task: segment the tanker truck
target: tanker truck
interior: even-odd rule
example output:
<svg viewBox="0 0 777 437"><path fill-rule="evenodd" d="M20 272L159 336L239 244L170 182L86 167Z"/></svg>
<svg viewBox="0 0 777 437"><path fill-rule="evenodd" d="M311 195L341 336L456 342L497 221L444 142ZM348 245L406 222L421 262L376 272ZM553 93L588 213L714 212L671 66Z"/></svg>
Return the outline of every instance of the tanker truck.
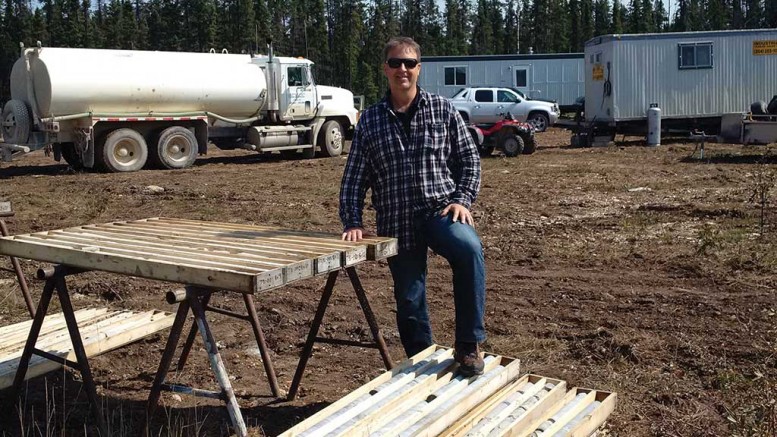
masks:
<svg viewBox="0 0 777 437"><path fill-rule="evenodd" d="M351 136L358 117L351 91L314 84L310 59L274 56L270 44L267 55L142 51L40 47L34 48L22 48L20 57L13 66L10 79L11 99L3 106L1 151L5 160L49 146L57 162L62 158L75 168L94 168L110 172L136 171L147 165L170 169L186 168L192 165L199 154L205 154L209 142L223 149L242 148L263 152L279 151L284 154L336 156L342 152L344 141Z"/></svg>

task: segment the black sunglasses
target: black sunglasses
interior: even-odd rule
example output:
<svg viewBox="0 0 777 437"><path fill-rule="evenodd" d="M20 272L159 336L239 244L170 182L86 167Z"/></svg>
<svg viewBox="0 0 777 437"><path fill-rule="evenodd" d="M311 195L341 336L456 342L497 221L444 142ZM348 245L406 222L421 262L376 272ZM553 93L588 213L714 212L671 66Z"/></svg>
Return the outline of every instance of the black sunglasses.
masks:
<svg viewBox="0 0 777 437"><path fill-rule="evenodd" d="M409 58L390 58L385 62L389 67L395 69L400 67L400 65L404 64L405 68L409 70L413 69L420 63L417 59Z"/></svg>

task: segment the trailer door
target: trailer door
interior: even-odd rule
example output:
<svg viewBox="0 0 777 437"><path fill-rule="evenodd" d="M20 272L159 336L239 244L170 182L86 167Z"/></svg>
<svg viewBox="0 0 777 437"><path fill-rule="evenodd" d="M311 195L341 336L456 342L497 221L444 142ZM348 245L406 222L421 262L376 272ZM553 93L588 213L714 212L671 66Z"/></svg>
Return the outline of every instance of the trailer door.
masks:
<svg viewBox="0 0 777 437"><path fill-rule="evenodd" d="M533 97L531 94L531 65L519 65L513 67L513 86L522 92L525 96L529 97Z"/></svg>

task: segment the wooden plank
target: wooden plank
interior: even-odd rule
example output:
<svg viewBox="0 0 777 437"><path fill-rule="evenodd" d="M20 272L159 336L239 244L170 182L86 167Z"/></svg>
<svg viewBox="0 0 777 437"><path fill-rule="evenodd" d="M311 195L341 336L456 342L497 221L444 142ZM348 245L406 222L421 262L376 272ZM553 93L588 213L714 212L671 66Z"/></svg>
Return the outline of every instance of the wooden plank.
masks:
<svg viewBox="0 0 777 437"><path fill-rule="evenodd" d="M110 331L113 325L120 325L124 327L136 322L145 320L146 316L142 313L135 313L127 311L113 313L109 318L97 320L88 320L79 324L79 328L84 339L100 338ZM44 337L39 337L36 343L36 348L47 352L54 353L61 351L69 351L72 347L69 331L66 328L55 331ZM2 365L5 365L11 361L21 356L23 350L24 344L15 350L5 353L2 358Z"/></svg>
<svg viewBox="0 0 777 437"><path fill-rule="evenodd" d="M481 403L460 418L437 437L448 437L462 435L468 431L500 403L504 402L506 398L512 395L518 390L525 386L529 383L529 375L525 375L517 380L505 386L485 401Z"/></svg>
<svg viewBox="0 0 777 437"><path fill-rule="evenodd" d="M172 314L155 311L144 312L145 317L134 321L130 329L123 325L116 326L110 331L111 335L104 339L96 341L84 342L85 350L89 358L125 345L171 326L174 318ZM61 367L59 364L38 356L33 357L25 379L36 377ZM15 367L10 371L0 371L0 388L6 388L12 384L15 373ZM75 354L71 351L59 352L59 356L63 356L70 360L75 360ZM94 338L93 334L90 339Z"/></svg>
<svg viewBox="0 0 777 437"><path fill-rule="evenodd" d="M365 244L361 242L349 242L340 240L336 235L326 234L328 238L321 238L309 237L307 232L278 230L277 228L265 228L247 225L234 225L221 230L215 229L209 226L213 222L193 222L187 223L179 221L173 222L158 221L154 219L147 219L145 223L160 226L169 226L174 224L176 229L186 229L197 232L210 232L231 238L259 239L263 241L273 241L280 244L302 244L320 248L327 248L341 251L347 254L348 258L353 258L358 254L364 253L360 261L366 260L367 249ZM137 222L127 222L131 225L141 224Z"/></svg>
<svg viewBox="0 0 777 437"><path fill-rule="evenodd" d="M0 339L4 340L11 335L18 332L28 332L32 325L33 319L27 320L10 325L0 327ZM53 326L55 324L60 322L64 324L64 317L62 313L58 313L47 316L44 321L43 330L47 326ZM78 317L83 317L84 312L92 312L96 309L84 309L73 312ZM104 312L107 312L107 309L103 308Z"/></svg>
<svg viewBox="0 0 777 437"><path fill-rule="evenodd" d="M437 390L442 384L446 384L453 376L452 368L455 364L452 358L440 363L440 369L423 378L417 378L388 400L377 404L363 414L358 416L351 422L336 430L336 434L342 437L361 436L366 436L398 418L412 405L415 400L426 398Z"/></svg>
<svg viewBox="0 0 777 437"><path fill-rule="evenodd" d="M20 330L11 335L0 337L0 360L7 351L23 348L29 333L30 324L24 323L28 328ZM116 312L109 313L104 307L101 312L96 309L86 310L80 310L75 312L76 319L79 324L88 324L95 323L95 320L100 320L112 317ZM67 332L67 327L63 316L54 319L49 324L49 316L45 319L39 335L42 338L50 337L62 332Z"/></svg>
<svg viewBox="0 0 777 437"><path fill-rule="evenodd" d="M371 260L381 259L396 255L398 247L396 238L372 236L364 238L361 242L345 242L341 240L341 234L326 233L311 231L296 231L275 227L256 225L246 225L234 223L212 222L201 222L183 219L174 219L161 217L157 218L148 219L148 221L157 221L169 223L199 225L218 227L224 229L276 232L282 235L296 236L304 238L310 238L317 241L322 240L327 241L334 240L341 244L353 245L368 244L368 259Z"/></svg>
<svg viewBox="0 0 777 437"><path fill-rule="evenodd" d="M401 363L390 371L385 372L332 404L282 434L278 437L295 437L312 428L319 423L363 395L368 394L377 387L387 382L394 377L401 374L411 367L425 360L435 352L441 348L437 345L433 345Z"/></svg>
<svg viewBox="0 0 777 437"><path fill-rule="evenodd" d="M226 250L222 247L214 246L210 247L185 244L175 241L166 242L158 241L151 241L146 238L121 236L108 234L99 234L95 232L87 232L83 230L75 231L71 229L50 231L47 234L59 238L76 238L80 241L93 241L138 247L149 250L157 250L161 253L180 253L186 255L203 256L215 260L228 260L232 262L265 265L271 268L309 259L306 257L290 257L272 256Z"/></svg>
<svg viewBox="0 0 777 437"><path fill-rule="evenodd" d="M401 419L387 423L385 426L373 433L375 435L389 435L394 436L414 426L424 420L429 414L467 388L472 383L479 377L473 377L467 378L461 375L454 375L452 371L447 378L443 377L439 379L439 383L435 385L433 393L426 399L420 400L414 404L406 406L406 410L401 414ZM485 364L484 373L488 373L498 367L500 363L499 357L486 357Z"/></svg>
<svg viewBox="0 0 777 437"><path fill-rule="evenodd" d="M580 418L575 425L571 427L566 435L569 437L587 437L593 434L599 427L603 425L609 415L614 411L617 394L589 389L579 388L573 388L574 392L589 390L595 393L593 401L601 403L594 408L592 412L587 413L584 417Z"/></svg>
<svg viewBox="0 0 777 437"><path fill-rule="evenodd" d="M520 361L515 359L490 379L485 373L476 381L449 401L449 407L444 404L439 407L423 420L418 430L410 435L416 437L433 437L442 432L458 418L497 391L502 386L518 377L520 368Z"/></svg>
<svg viewBox="0 0 777 437"><path fill-rule="evenodd" d="M140 222L116 222L109 225L123 227L127 229L150 229L160 231L166 231L172 235L182 234L187 236L208 235L222 239L229 239L272 244L279 248L291 245L298 247L305 247L320 250L338 250L343 256L344 263L348 266L367 260L367 249L366 245L345 246L311 241L303 241L291 240L274 237L262 237L260 233L243 231L226 235L217 231L206 229L201 229L194 227L178 227L174 230L167 229L159 224Z"/></svg>
<svg viewBox="0 0 777 437"><path fill-rule="evenodd" d="M228 256L178 249L159 248L139 245L132 245L130 240L124 243L104 239L76 236L70 233L66 234L61 231L49 231L44 238L48 241L64 242L81 245L85 244L91 247L97 247L108 253L118 252L179 261L195 262L233 269L245 270L251 273L262 273L271 269L282 269L284 276L284 283L313 276L314 272L312 259L304 259L299 261L273 262L260 260L254 261Z"/></svg>
<svg viewBox="0 0 777 437"><path fill-rule="evenodd" d="M522 414L515 414L512 412L501 420L494 428L499 430L495 433L491 433L497 436L507 436L522 430L533 430L546 419L547 411L552 408L565 396L566 390L566 382L538 376L534 375L529 376L533 378L542 378L553 383L556 386L539 399L532 405L528 406ZM524 403L518 406L523 407Z"/></svg>
<svg viewBox="0 0 777 437"><path fill-rule="evenodd" d="M61 234L47 232L27 235L20 235L16 237L16 241L28 241L33 240L49 242L70 247L79 250L89 252L100 252L119 256L124 255L142 257L151 261L160 260L175 263L181 261L186 262L206 268L215 267L243 271L250 274L261 273L279 266L273 266L247 263L236 261L227 261L211 259L203 255L197 256L192 254L184 255L183 253L151 249L146 247L95 241L95 240L68 236Z"/></svg>
<svg viewBox="0 0 777 437"><path fill-rule="evenodd" d="M559 430L572 418L576 415L592 402L595 396L594 392L580 392L573 390L568 392L562 400L552 407L552 408L545 417L546 420L541 423L533 432L529 432L524 435L548 436L552 436Z"/></svg>
<svg viewBox="0 0 777 437"><path fill-rule="evenodd" d="M290 231L284 232L273 228L263 229L259 227L244 225L238 225L221 228L215 228L211 222L181 222L163 221L151 219L124 223L129 226L143 226L148 225L164 229L184 230L214 233L222 237L230 238L259 239L281 243L292 243L308 245L313 247L340 250L346 250L362 245L358 243L344 241L332 238L321 238L309 237L307 233Z"/></svg>
<svg viewBox="0 0 777 437"><path fill-rule="evenodd" d="M206 269L187 263L153 262L140 257L128 256L114 256L98 253L85 252L66 246L15 240L16 237L1 237L0 242L0 254L88 269L93 269L159 280L251 293L283 285L283 271L270 271L260 275L250 275L243 272L226 269Z"/></svg>
<svg viewBox="0 0 777 437"><path fill-rule="evenodd" d="M342 433L347 430L354 432L365 429L361 426L369 423L374 418L369 416L376 410L398 405L396 400L407 399L401 395L409 389L412 393L416 387L412 384L422 376L427 376L423 379L428 382L426 386L430 386L436 381L438 376L445 374L445 370L453 367L452 350L440 350L430 356L430 361L409 373L394 378L388 383L380 386L370 392L370 396L360 398L346 408L340 410L321 426L312 429L304 435L312 436L325 435L349 435ZM419 388L424 392L425 385Z"/></svg>
<svg viewBox="0 0 777 437"><path fill-rule="evenodd" d="M312 259L315 274L328 272L341 267L341 256L339 251L322 250L314 251L293 247L276 248L262 244L246 243L238 243L225 239L219 240L178 235L170 235L166 232L154 229L150 230L126 229L114 226L98 225L90 225L79 228L68 228L67 231L77 232L79 230L88 234L103 235L107 236L118 235L134 240L154 242L155 241L163 241L172 245L179 244L205 248L211 247L237 254L247 253L262 256L278 256L292 260L303 260Z"/></svg>

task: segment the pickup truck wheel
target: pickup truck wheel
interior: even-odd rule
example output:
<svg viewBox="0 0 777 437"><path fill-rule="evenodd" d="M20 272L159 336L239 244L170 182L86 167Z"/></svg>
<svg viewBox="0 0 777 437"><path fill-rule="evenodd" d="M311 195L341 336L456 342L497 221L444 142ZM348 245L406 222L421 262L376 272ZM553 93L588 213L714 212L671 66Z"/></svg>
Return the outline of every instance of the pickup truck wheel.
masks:
<svg viewBox="0 0 777 437"><path fill-rule="evenodd" d="M324 123L318 135L318 143L321 151L324 156L331 157L338 156L342 153L344 144L344 138L343 129L339 122L331 120ZM304 154L306 149L302 149Z"/></svg>
<svg viewBox="0 0 777 437"><path fill-rule="evenodd" d="M31 119L29 111L26 104L22 101L18 100L9 100L5 105L2 112L2 130L4 141L11 144L25 144L29 138L31 127Z"/></svg>
<svg viewBox="0 0 777 437"><path fill-rule="evenodd" d="M174 126L164 129L159 136L156 147L151 155L151 161L158 167L166 169L181 169L190 167L195 162L198 152L197 140L193 133L187 128L179 126Z"/></svg>
<svg viewBox="0 0 777 437"><path fill-rule="evenodd" d="M513 157L517 156L523 152L524 146L524 141L520 136L516 135L503 136L503 137L500 143L500 148L504 151L505 156L509 157Z"/></svg>
<svg viewBox="0 0 777 437"><path fill-rule="evenodd" d="M549 125L550 124L548 116L540 112L535 112L529 116L527 122L533 125L537 132L545 132Z"/></svg>
<svg viewBox="0 0 777 437"><path fill-rule="evenodd" d="M97 155L96 160L101 166L105 170L109 172L128 172L140 170L146 163L148 156L148 150L146 142L142 135L133 129L125 128L121 128L108 133L103 142L96 147L95 151Z"/></svg>
<svg viewBox="0 0 777 437"><path fill-rule="evenodd" d="M536 150L536 140L534 136L529 134L527 134L522 137L524 143L524 147L522 153L525 154L533 154Z"/></svg>

